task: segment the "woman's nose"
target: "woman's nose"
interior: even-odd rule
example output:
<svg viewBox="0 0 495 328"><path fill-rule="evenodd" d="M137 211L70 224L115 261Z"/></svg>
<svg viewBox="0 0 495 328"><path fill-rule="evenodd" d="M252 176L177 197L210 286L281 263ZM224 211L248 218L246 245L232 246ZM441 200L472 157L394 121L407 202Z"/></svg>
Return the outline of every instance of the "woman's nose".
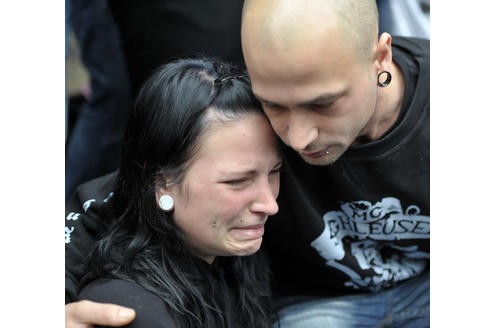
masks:
<svg viewBox="0 0 495 328"><path fill-rule="evenodd" d="M256 199L253 204L252 211L256 212L260 212L264 213L269 216L273 215L277 213L279 208L276 199L278 195L279 186L279 182L272 182L268 181L263 183L256 195Z"/></svg>

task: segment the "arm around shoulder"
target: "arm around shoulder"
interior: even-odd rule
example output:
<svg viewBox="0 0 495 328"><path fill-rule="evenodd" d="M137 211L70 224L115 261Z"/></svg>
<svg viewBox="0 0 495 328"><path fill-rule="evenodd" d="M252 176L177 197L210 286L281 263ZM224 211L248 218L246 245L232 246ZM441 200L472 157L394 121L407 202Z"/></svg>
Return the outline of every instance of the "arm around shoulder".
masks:
<svg viewBox="0 0 495 328"><path fill-rule="evenodd" d="M163 328L169 328L176 327L172 316L164 303L159 297L143 288L134 282L116 279L111 279L101 278L90 283L80 292L79 299L84 300L101 303L110 303L134 309L136 310L136 316L135 320L125 327L136 328L152 327Z"/></svg>
<svg viewBox="0 0 495 328"><path fill-rule="evenodd" d="M101 211L112 194L111 190L113 185L115 174L111 174L94 180L80 186L66 205L65 232L65 275L66 303L76 301L82 277L88 272L87 258L97 237L99 227L98 223L101 219Z"/></svg>
<svg viewBox="0 0 495 328"><path fill-rule="evenodd" d="M134 310L113 304L108 304L98 303L86 300L65 304L65 328L88 328L96 326L94 325L113 327L121 327L131 322L135 318L136 314Z"/></svg>

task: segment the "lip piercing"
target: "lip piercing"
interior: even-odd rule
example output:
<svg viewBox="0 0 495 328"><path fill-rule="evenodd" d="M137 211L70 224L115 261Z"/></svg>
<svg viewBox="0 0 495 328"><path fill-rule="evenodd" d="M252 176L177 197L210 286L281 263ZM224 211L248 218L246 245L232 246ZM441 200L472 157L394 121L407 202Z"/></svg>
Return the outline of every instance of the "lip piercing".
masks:
<svg viewBox="0 0 495 328"><path fill-rule="evenodd" d="M331 153L329 151L325 151L325 154L328 155Z"/></svg>
<svg viewBox="0 0 495 328"><path fill-rule="evenodd" d="M217 227L217 223L215 222L213 222L212 225L213 228L216 228Z"/></svg>

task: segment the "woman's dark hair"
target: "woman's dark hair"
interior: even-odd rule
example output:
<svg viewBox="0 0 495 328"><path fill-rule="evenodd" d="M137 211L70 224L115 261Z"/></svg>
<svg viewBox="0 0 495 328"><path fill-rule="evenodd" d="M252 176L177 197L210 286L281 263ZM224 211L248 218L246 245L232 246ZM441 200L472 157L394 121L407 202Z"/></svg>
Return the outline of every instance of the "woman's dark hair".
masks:
<svg viewBox="0 0 495 328"><path fill-rule="evenodd" d="M246 74L228 64L202 58L198 59L181 59L160 67L143 86L129 117L123 145L122 160L113 194L103 220L106 232L98 242L92 255L92 265L96 274L134 281L160 297L176 315L180 327L225 327L229 324L222 319L222 304L217 304L212 293L216 293L211 275L206 272L209 268L185 246L184 236L175 225L170 214L161 210L156 203L155 189L165 183L165 177L171 177L176 181L180 181L189 161L197 151L198 141L210 124L227 120L235 120L249 113L262 114L260 105L254 97ZM228 284L234 288L236 304L240 322L235 323L242 327L272 327L268 265L259 251L253 256L239 257L235 256L218 258Z"/></svg>

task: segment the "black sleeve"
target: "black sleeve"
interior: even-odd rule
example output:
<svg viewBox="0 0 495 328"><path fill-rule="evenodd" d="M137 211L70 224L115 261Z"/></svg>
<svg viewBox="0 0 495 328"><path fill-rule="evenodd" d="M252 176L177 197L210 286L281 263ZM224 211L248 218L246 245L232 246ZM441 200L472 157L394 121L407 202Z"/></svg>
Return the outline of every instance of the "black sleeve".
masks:
<svg viewBox="0 0 495 328"><path fill-rule="evenodd" d="M115 177L115 172L84 184L78 188L66 206L65 235L65 299L66 304L75 301L80 287L81 278L88 272L87 257L97 237L98 231L98 222L102 209L111 195L113 184Z"/></svg>
<svg viewBox="0 0 495 328"><path fill-rule="evenodd" d="M125 327L132 328L156 327L157 328L175 328L176 326L171 315L163 301L157 296L133 282L115 279L111 279L101 278L90 283L84 287L79 296L79 300L89 300L102 303L109 303L116 304L132 308L136 310L136 317L134 321Z"/></svg>

